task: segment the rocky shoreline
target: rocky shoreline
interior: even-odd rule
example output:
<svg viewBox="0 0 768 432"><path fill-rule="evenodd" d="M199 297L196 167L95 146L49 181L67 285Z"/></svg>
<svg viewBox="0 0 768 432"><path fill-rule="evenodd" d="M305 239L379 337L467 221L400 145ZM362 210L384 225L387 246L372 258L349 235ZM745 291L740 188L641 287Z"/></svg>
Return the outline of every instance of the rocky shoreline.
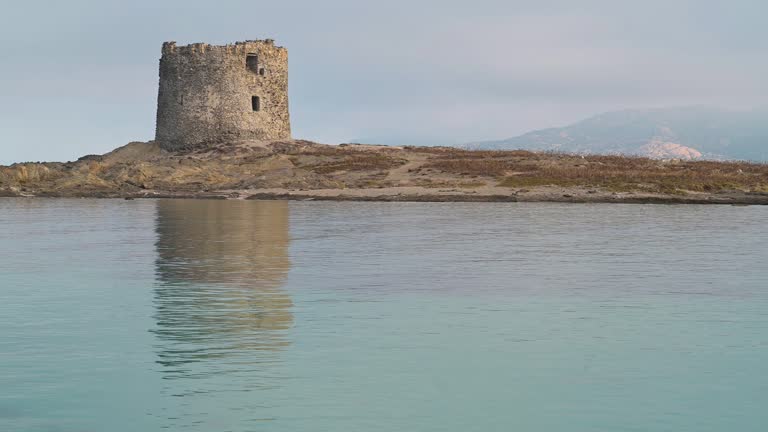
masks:
<svg viewBox="0 0 768 432"><path fill-rule="evenodd" d="M322 201L369 202L430 202L434 203L457 202L493 203L528 202L576 203L587 204L602 204L606 203L625 204L699 204L722 205L768 205L768 194L724 194L689 197L674 196L622 195L612 195L600 194L587 196L576 194L565 194L558 196L548 194L504 195L432 194L428 193L412 194L370 194L338 189L337 194L323 194L319 195L300 191L268 192L210 192L188 193L151 192L120 194L104 192L80 194L65 194L45 193L34 195L4 191L0 192L0 198L83 198L106 199L204 199L223 200L230 199L253 200Z"/></svg>
<svg viewBox="0 0 768 432"><path fill-rule="evenodd" d="M513 151L472 151L449 148L390 147L357 145L329 146L305 141L228 143L202 152L167 153L154 143L132 143L104 155L90 155L68 163L23 163L0 168L0 197L126 198L154 198L395 202L522 202L768 205L768 169L767 165L742 163L664 161L614 156L583 156Z"/></svg>

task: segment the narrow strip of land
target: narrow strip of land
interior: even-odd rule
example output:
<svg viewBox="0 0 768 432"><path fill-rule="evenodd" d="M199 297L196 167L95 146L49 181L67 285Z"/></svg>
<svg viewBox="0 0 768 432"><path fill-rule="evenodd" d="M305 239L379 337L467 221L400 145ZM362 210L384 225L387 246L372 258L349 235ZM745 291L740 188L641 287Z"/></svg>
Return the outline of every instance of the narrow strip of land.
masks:
<svg viewBox="0 0 768 432"><path fill-rule="evenodd" d="M501 202L668 203L768 204L768 165L744 162L658 160L636 157L537 153L525 151L472 151L446 147L394 147L359 145L330 146L304 141L256 142L221 143L201 151L166 152L154 143L131 143L105 155L90 155L68 163L22 163L0 168L0 196L55 197L153 198L160 197L365 201Z"/></svg>

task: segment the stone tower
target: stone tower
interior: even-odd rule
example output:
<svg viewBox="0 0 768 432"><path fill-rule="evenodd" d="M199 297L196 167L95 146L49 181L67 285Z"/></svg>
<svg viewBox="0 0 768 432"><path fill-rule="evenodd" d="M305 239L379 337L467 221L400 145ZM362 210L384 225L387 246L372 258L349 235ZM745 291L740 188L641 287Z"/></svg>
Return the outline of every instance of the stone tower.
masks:
<svg viewBox="0 0 768 432"><path fill-rule="evenodd" d="M156 141L166 150L175 150L199 148L217 144L251 139L271 141L291 138L288 105L288 61L286 48L275 46L271 39L237 42L232 45L216 46L199 43L177 47L174 41L163 43L159 72L159 87L156 132Z"/></svg>

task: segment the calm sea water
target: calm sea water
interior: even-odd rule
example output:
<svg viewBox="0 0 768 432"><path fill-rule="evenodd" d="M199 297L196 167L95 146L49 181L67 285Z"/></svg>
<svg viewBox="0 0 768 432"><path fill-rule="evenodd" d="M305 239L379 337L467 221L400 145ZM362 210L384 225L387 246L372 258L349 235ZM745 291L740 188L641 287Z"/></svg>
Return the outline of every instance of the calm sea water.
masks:
<svg viewBox="0 0 768 432"><path fill-rule="evenodd" d="M0 199L0 430L5 431L539 431L764 431L768 416L768 207L530 204L316 203L157 200L46 200Z"/></svg>

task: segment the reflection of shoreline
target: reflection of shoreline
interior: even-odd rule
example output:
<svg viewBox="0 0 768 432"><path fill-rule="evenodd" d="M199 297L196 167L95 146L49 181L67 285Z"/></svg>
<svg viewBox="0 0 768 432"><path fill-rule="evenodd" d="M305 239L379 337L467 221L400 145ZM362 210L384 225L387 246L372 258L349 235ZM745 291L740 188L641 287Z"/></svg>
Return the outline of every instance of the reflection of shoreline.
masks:
<svg viewBox="0 0 768 432"><path fill-rule="evenodd" d="M286 331L293 323L291 298L281 289L290 266L288 255L288 205L284 202L213 201L201 200L161 200L157 202L156 245L157 254L155 299L157 327L154 331L159 340L159 363L174 368L179 376L227 372L239 369L245 356L252 362L266 361L267 352L287 345ZM217 359L196 367L191 364Z"/></svg>

